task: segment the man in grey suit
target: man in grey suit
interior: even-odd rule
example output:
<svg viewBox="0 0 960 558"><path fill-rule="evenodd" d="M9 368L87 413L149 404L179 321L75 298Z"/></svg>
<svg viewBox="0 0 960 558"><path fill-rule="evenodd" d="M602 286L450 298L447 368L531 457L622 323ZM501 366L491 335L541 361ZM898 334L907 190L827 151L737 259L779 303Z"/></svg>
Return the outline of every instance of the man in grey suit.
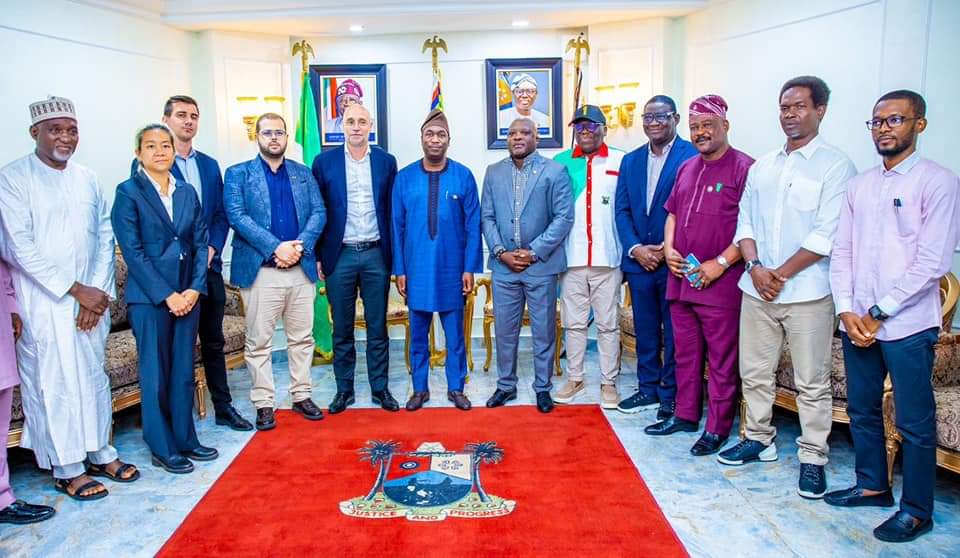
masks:
<svg viewBox="0 0 960 558"><path fill-rule="evenodd" d="M498 407L517 398L517 347L525 302L529 310L533 342L535 380L533 384L539 411L546 413L554 409L550 392L556 342L555 327L558 274L567 269L563 243L574 222L574 212L571 180L564 166L537 153L537 126L529 118L517 118L510 126L507 139L510 156L488 167L484 180L481 204L482 230L490 253L489 266L492 272L498 375L497 389L486 403L486 407Z"/></svg>
<svg viewBox="0 0 960 558"><path fill-rule="evenodd" d="M234 165L227 170L224 181L224 205L228 220L234 232L230 281L240 288L246 316L245 362L252 378L251 399L257 409L256 429L269 430L276 426L274 415L275 393L271 361L274 326L282 318L286 335L293 411L310 420L322 420L322 412L311 399L312 385L310 372L314 346L312 334L315 284L318 279L314 248L325 223L325 210L318 186L308 167L284 158L287 141L286 125L281 115L266 113L257 120L256 129L260 155L252 160Z"/></svg>

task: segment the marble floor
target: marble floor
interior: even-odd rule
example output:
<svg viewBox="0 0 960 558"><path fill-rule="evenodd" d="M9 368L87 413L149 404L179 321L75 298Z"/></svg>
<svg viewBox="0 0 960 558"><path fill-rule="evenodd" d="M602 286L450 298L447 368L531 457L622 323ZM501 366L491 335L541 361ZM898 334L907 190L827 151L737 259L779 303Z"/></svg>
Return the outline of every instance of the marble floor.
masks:
<svg viewBox="0 0 960 558"><path fill-rule="evenodd" d="M795 414L777 412L779 461L736 468L721 467L712 457L696 458L687 453L697 435L679 434L663 439L643 435L642 427L655 420L655 409L634 416L607 411L608 419L691 556L713 557L744 556L941 557L956 556L960 547L960 476L938 469L934 532L909 545L892 545L875 540L870 531L892 512L886 509L842 510L796 496L797 466L795 437L800 433ZM201 443L218 448L222 456L214 462L198 464L197 471L189 475L171 475L151 466L149 454L140 437L136 408L117 417L115 443L124 459L142 466L142 480L129 485L109 484L110 496L103 500L80 504L54 491L49 473L38 471L28 451L11 451L11 475L17 498L53 506L59 511L53 520L30 526L0 525L0 557L120 557L151 556L158 550L252 436L215 426L212 414L197 423ZM831 437L831 460L827 468L829 485L834 489L853 483L853 453L847 428L837 425ZM478 371L472 374L465 393L478 405L494 390L495 373L484 374L479 368L482 358L482 343L474 343ZM404 401L410 389L403 362L402 342L391 345L391 391ZM236 406L245 417L253 418L252 406L246 396L251 382L242 368L229 374ZM331 366L313 368L314 398L324 408L335 392ZM530 349L522 340L520 404L533 404ZM599 395L596 351L588 352L590 393L578 403L597 403ZM623 396L636 390L633 360L625 357L619 388ZM357 406L371 407L362 356L358 363ZM286 364L280 360L275 366L280 407L288 407ZM431 383L438 392L444 388L442 370L433 371ZM444 397L435 397L426 406L450 406ZM626 547L623 556L637 556ZM894 491L900 492L899 474Z"/></svg>

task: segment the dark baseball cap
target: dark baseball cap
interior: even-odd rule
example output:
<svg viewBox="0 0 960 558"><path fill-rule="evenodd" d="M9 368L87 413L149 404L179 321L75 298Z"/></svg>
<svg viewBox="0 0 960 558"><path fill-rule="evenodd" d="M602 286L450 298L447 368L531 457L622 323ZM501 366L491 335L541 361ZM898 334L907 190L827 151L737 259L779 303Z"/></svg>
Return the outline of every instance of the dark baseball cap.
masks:
<svg viewBox="0 0 960 558"><path fill-rule="evenodd" d="M587 104L579 107L576 111L569 125L572 125L579 121L586 120L604 125L606 125L606 119L601 109L594 105Z"/></svg>

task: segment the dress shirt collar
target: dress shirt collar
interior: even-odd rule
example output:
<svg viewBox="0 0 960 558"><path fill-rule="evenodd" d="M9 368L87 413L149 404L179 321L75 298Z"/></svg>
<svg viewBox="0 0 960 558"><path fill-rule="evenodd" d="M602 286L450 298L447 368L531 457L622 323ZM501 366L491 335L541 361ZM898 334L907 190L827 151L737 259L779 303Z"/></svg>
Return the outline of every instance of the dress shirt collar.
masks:
<svg viewBox="0 0 960 558"><path fill-rule="evenodd" d="M825 144L818 133L814 138L805 145L793 151L802 155L805 159L809 160L817 150ZM785 156L789 155L786 144L781 149L779 154Z"/></svg>
<svg viewBox="0 0 960 558"><path fill-rule="evenodd" d="M650 146L648 144L648 149L649 157L658 158L666 158L675 143L678 136L675 134L673 138L664 147L660 156L655 154Z"/></svg>
<svg viewBox="0 0 960 558"><path fill-rule="evenodd" d="M265 171L271 173L269 174L277 175L286 170L285 165L286 160L283 158L281 163L278 167L276 171L274 171L268 162L260 155L258 156Z"/></svg>
<svg viewBox="0 0 960 558"><path fill-rule="evenodd" d="M886 170L881 161L880 170L882 176L890 176L894 173L901 175L906 175L913 169L920 160L920 156L918 151L914 151L913 153L890 170Z"/></svg>
<svg viewBox="0 0 960 558"><path fill-rule="evenodd" d="M347 146L344 147L345 156L349 162L353 162L359 164L366 163L369 158L371 150L368 144L363 155L360 159L354 159Z"/></svg>
<svg viewBox="0 0 960 558"><path fill-rule="evenodd" d="M137 170L142 173L162 197L160 184L156 182L150 174L146 172L142 165L140 165ZM177 182L172 173L169 173L169 179L168 196L172 197L174 191L175 191Z"/></svg>
<svg viewBox="0 0 960 558"><path fill-rule="evenodd" d="M175 153L175 158L181 160L185 161L191 159L195 159L196 157L196 153L197 153L195 149L191 147L190 151L186 157L181 156L179 153Z"/></svg>
<svg viewBox="0 0 960 558"><path fill-rule="evenodd" d="M599 148L593 155L604 157L609 157L609 150L607 145L604 141ZM585 155L580 146L576 145L573 151L572 156L573 158L577 158L585 156Z"/></svg>

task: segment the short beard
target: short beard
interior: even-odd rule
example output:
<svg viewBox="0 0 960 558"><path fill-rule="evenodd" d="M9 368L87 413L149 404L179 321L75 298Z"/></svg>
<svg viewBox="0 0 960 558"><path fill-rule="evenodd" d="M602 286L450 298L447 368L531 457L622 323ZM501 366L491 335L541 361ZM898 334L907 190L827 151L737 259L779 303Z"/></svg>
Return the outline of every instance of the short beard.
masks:
<svg viewBox="0 0 960 558"><path fill-rule="evenodd" d="M271 159L275 159L282 158L284 154L285 150L277 155L272 154L267 146L259 145L259 149L261 154L264 158Z"/></svg>
<svg viewBox="0 0 960 558"><path fill-rule="evenodd" d="M56 149L53 149L50 154L50 158L61 163L65 163L69 161L69 160L75 152L75 150L71 150L69 154L65 155L61 155Z"/></svg>
<svg viewBox="0 0 960 558"><path fill-rule="evenodd" d="M876 148L878 154L884 157L894 157L899 155L913 146L913 140L905 140L907 141L897 143L894 147L886 149L881 149L878 145Z"/></svg>

